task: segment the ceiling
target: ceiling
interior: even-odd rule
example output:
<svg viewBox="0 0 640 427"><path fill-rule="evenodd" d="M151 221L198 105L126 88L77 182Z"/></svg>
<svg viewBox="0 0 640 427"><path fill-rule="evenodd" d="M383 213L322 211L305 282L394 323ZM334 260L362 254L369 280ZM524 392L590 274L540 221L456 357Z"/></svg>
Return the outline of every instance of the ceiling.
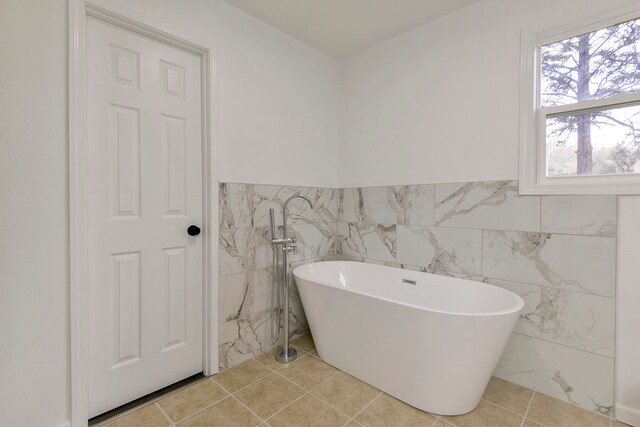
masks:
<svg viewBox="0 0 640 427"><path fill-rule="evenodd" d="M224 0L228 3L236 7L335 59L341 59L386 39L407 31L431 20L473 3L479 0Z"/></svg>

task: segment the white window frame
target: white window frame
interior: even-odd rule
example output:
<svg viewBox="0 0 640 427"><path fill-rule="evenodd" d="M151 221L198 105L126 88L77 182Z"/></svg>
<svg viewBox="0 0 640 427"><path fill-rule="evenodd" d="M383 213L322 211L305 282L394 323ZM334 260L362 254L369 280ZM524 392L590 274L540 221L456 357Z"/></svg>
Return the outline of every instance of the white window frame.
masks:
<svg viewBox="0 0 640 427"><path fill-rule="evenodd" d="M530 195L613 194L640 194L640 174L594 175L588 176L546 177L546 121L548 116L568 112L583 113L595 110L600 110L608 106L618 107L622 104L640 105L640 93L615 95L604 99L589 100L571 104L543 108L540 104L540 77L541 73L540 52L542 46L608 27L630 20L640 18L640 1L634 1L625 5L597 15L585 20L574 22L564 26L535 34L523 31L521 36L520 146L519 167L519 181L520 193Z"/></svg>

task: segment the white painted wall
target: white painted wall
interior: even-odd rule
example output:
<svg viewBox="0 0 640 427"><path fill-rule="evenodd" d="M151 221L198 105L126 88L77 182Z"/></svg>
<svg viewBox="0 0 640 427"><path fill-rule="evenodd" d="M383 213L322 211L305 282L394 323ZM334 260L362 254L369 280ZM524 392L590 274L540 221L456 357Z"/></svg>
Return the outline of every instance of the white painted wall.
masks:
<svg viewBox="0 0 640 427"><path fill-rule="evenodd" d="M192 0L177 2L173 0L115 0L120 4L180 29L215 47L217 51L217 80L219 91L219 139L220 181L231 182L317 186L338 186L338 132L336 115L339 65L335 61L219 0Z"/></svg>
<svg viewBox="0 0 640 427"><path fill-rule="evenodd" d="M618 209L619 220L618 257L618 274L616 324L616 412L618 419L628 424L636 426L640 425L640 366L638 359L640 352L640 332L638 328L640 324L640 311L637 306L640 301L640 265L637 260L640 249L640 197L620 197Z"/></svg>
<svg viewBox="0 0 640 427"><path fill-rule="evenodd" d="M340 183L343 187L511 179L517 179L520 37L521 28L536 32L587 16L623 1L577 0L484 0L373 47L344 61L341 79L340 125L341 143Z"/></svg>
<svg viewBox="0 0 640 427"><path fill-rule="evenodd" d="M68 419L69 367L68 357L67 178L66 101L66 0L25 1L15 0L0 0L0 426L48 426L60 424Z"/></svg>

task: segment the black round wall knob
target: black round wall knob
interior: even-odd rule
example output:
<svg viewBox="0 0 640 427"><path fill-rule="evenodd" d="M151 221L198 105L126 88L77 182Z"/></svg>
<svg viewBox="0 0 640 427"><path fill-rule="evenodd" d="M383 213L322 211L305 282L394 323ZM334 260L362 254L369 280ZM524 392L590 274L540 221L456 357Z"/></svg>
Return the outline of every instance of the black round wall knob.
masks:
<svg viewBox="0 0 640 427"><path fill-rule="evenodd" d="M201 231L200 227L199 227L195 225L190 225L187 230L187 233L191 236L195 236L199 235Z"/></svg>

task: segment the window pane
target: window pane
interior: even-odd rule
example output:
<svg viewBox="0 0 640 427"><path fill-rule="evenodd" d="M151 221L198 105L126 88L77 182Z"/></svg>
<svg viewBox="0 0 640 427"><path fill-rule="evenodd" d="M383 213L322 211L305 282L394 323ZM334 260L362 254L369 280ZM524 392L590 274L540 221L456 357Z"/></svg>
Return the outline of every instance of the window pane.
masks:
<svg viewBox="0 0 640 427"><path fill-rule="evenodd" d="M548 117L546 124L546 144L547 176L554 177L584 175L600 175L640 173L640 113L640 106L635 105L629 107L554 117Z"/></svg>
<svg viewBox="0 0 640 427"><path fill-rule="evenodd" d="M640 19L637 19L541 47L541 105L544 107L569 104L590 99L602 99L618 93L627 93L640 92Z"/></svg>

